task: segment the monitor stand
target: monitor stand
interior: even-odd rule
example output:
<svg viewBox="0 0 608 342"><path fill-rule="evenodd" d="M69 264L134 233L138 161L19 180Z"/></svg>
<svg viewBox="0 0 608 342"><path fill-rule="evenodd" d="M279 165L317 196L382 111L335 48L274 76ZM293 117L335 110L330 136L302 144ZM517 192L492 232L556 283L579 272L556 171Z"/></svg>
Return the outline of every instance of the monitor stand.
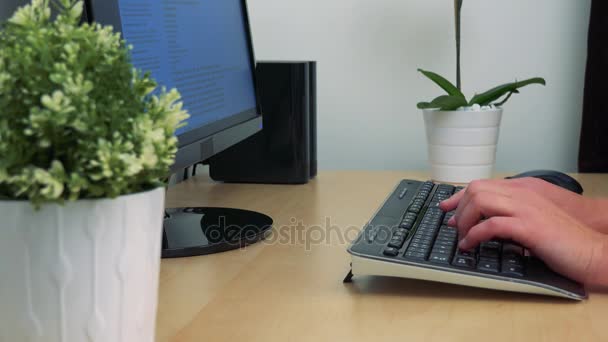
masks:
<svg viewBox="0 0 608 342"><path fill-rule="evenodd" d="M265 238L272 228L273 220L269 216L256 212L238 209L222 208L188 207L190 208L179 208L167 209L165 214L162 253L162 258L174 258L196 256L223 252L240 248L253 244Z"/></svg>

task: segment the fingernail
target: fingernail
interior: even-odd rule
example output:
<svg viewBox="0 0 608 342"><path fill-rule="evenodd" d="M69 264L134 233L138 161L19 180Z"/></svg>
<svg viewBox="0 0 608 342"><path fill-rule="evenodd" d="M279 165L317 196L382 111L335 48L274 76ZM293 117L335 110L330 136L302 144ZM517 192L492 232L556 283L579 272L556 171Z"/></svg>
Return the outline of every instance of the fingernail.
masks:
<svg viewBox="0 0 608 342"><path fill-rule="evenodd" d="M464 247L466 246L467 240L468 239L464 238L459 242L459 248L461 249L465 249Z"/></svg>
<svg viewBox="0 0 608 342"><path fill-rule="evenodd" d="M451 217L448 221L448 225L450 226L454 226L456 223L456 219L455 217Z"/></svg>

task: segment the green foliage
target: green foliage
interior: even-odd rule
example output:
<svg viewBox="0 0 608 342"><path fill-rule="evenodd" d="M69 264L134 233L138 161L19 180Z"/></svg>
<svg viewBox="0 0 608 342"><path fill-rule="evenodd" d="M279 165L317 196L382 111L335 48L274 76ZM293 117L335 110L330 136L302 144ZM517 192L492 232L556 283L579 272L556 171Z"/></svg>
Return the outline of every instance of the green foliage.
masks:
<svg viewBox="0 0 608 342"><path fill-rule="evenodd" d="M179 93L175 90L155 92L157 85L148 75L134 70L130 62L129 49L118 33L113 32L112 28L98 25L79 24L83 8L83 1L67 0L51 1L61 9L55 20L51 19L49 0L32 0L31 4L19 8L0 31L0 197L12 199L27 199L37 205L44 203L87 198L110 198L146 190L163 185L177 148L174 131L188 115L183 109Z"/></svg>
<svg viewBox="0 0 608 342"><path fill-rule="evenodd" d="M448 95L441 96L430 102L421 102L417 105L419 109L429 109L434 108L446 111L456 110L461 107L470 106L477 104L481 106L487 106L492 105L497 106L501 106L514 94L518 94L520 88L533 84L537 84L546 85L546 81L542 78L533 78L523 81L504 84L489 90L480 94L476 94L469 102L466 97L448 80L437 74L419 69L420 72L447 92ZM504 97L503 101L495 102Z"/></svg>
<svg viewBox="0 0 608 342"><path fill-rule="evenodd" d="M449 94L447 95L464 98L466 104L466 99L464 95L459 88L458 88L446 79L438 74L420 69L417 70L420 72L439 86Z"/></svg>
<svg viewBox="0 0 608 342"><path fill-rule="evenodd" d="M498 86L485 92L481 94L476 94L471 100L469 104L471 105L476 104L483 106L489 105L491 103L498 100L505 95L507 95L507 100L514 93L518 93L518 89L532 84L537 84L546 85L546 81L542 78L533 78L523 81L510 83ZM505 101L504 101L496 105L502 105Z"/></svg>
<svg viewBox="0 0 608 342"><path fill-rule="evenodd" d="M422 102L418 104L418 108L421 109L444 108L451 108L456 109L467 105L467 101L464 97L448 95L443 95L436 98L432 101L430 103L426 102Z"/></svg>
<svg viewBox="0 0 608 342"><path fill-rule="evenodd" d="M448 93L448 95L440 96L429 102L421 102L416 106L420 109L437 109L445 111L455 110L461 107L471 106L475 105L486 106L492 105L497 106L502 106L510 99L513 94L519 94L518 89L533 84L539 84L546 85L545 79L539 78L534 78L519 82L508 83L491 89L481 94L476 94L469 102L461 91L461 12L463 4L463 0L454 0L455 26L457 61L457 85L453 84L443 77L433 72L418 69L420 72ZM494 102L502 99L502 101Z"/></svg>

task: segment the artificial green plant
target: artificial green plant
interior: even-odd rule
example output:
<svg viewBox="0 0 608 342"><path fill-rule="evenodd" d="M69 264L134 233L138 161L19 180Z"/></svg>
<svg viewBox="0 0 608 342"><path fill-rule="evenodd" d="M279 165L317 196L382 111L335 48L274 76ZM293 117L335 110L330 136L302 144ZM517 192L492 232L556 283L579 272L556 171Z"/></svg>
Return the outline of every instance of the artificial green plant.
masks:
<svg viewBox="0 0 608 342"><path fill-rule="evenodd" d="M110 198L163 186L177 149L175 130L188 115L184 110L177 90L157 89L157 84L148 74L134 69L130 61L129 47L111 27L97 24L80 24L83 8L83 1L65 0L34 0L29 4L20 8L0 29L0 198L29 200L36 204L91 198ZM53 19L51 15L51 5L56 7L57 16Z"/></svg>

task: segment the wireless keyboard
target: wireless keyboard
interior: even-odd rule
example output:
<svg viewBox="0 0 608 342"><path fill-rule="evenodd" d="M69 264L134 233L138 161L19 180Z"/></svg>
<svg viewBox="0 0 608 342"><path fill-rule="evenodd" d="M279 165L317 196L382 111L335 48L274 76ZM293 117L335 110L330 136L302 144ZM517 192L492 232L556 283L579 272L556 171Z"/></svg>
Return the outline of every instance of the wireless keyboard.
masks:
<svg viewBox="0 0 608 342"><path fill-rule="evenodd" d="M410 180L405 180L400 182L373 217L365 226L358 237L348 250L352 257L351 269L344 282L351 282L353 276L391 276L441 282L490 289L556 296L579 300L585 299L587 295L583 286L552 271L543 262L529 254L527 250L512 242L500 241L489 241L481 244L475 251L460 251L457 246L458 240L457 228L448 227L447 223L453 212L445 213L439 207L439 203L463 188L450 185Z"/></svg>

